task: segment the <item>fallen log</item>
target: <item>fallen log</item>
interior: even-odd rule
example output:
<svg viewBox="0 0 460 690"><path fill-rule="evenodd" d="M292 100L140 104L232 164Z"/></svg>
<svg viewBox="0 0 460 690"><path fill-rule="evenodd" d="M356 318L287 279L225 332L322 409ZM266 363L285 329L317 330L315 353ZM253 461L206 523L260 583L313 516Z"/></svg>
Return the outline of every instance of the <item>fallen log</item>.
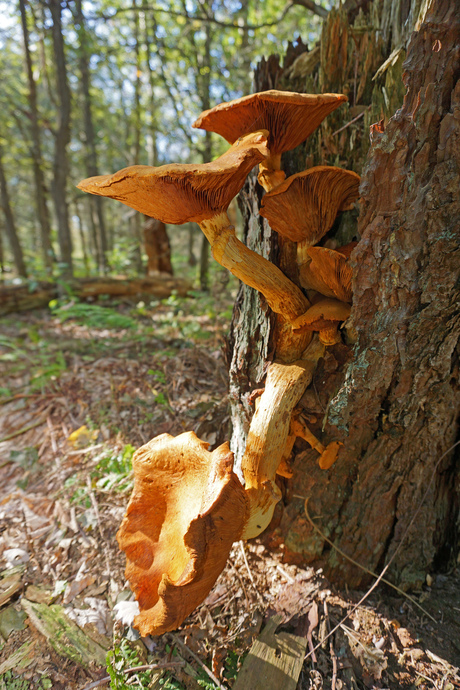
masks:
<svg viewBox="0 0 460 690"><path fill-rule="evenodd" d="M67 294L82 300L94 298L104 294L112 297L139 296L146 295L160 299L167 298L174 290L180 296L185 296L191 288L190 282L162 273L140 278L112 278L106 277L75 279L66 283L44 282L24 283L20 285L0 287L0 315L46 307L51 300L61 297Z"/></svg>

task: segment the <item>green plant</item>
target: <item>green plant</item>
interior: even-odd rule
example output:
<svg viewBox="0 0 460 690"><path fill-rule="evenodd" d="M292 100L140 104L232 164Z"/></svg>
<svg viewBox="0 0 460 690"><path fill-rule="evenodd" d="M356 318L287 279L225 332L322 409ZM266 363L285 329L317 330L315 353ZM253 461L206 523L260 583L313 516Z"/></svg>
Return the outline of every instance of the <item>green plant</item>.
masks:
<svg viewBox="0 0 460 690"><path fill-rule="evenodd" d="M56 299L49 303L53 315L63 322L73 319L78 323L94 329L132 329L137 327L136 321L130 317L119 313L114 309L110 307L91 304L75 301L64 304L60 304Z"/></svg>
<svg viewBox="0 0 460 690"><path fill-rule="evenodd" d="M127 444L120 451L116 452L105 450L98 456L96 465L91 474L92 478L96 481L96 487L102 491L109 491L113 490L120 491L125 491L132 488L132 480L130 476L132 468L132 459L135 449L132 445Z"/></svg>
<svg viewBox="0 0 460 690"><path fill-rule="evenodd" d="M15 677L11 671L8 671L0 676L0 690L28 690L30 686L27 681L19 677Z"/></svg>
<svg viewBox="0 0 460 690"><path fill-rule="evenodd" d="M128 684L129 676L123 672L126 670L141 665L145 662L139 658L137 652L130 644L128 640L122 639L119 644L114 644L113 650L109 651L106 658L107 666L107 672L110 677L110 686L111 690L130 690L132 684ZM140 683L136 686L148 689L150 681L150 674L147 672L136 673Z"/></svg>

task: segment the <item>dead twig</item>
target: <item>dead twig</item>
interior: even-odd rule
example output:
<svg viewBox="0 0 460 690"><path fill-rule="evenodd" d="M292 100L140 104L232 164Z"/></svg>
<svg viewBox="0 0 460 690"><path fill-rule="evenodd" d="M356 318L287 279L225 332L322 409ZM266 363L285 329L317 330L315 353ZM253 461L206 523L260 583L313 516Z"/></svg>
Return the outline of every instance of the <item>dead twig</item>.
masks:
<svg viewBox="0 0 460 690"><path fill-rule="evenodd" d="M178 645L192 656L192 657L201 667L205 672L217 686L221 690L227 690L225 686L221 684L217 677L214 674L201 660L178 636L172 633L171 636Z"/></svg>
<svg viewBox="0 0 460 690"><path fill-rule="evenodd" d="M250 579L260 603L263 603L263 598L260 594L259 590L257 588L254 578L250 569L245 550L243 540L240 540L239 545L240 543L240 549L242 553L243 559Z"/></svg>
<svg viewBox="0 0 460 690"><path fill-rule="evenodd" d="M185 665L185 661L181 660L176 662L169 662L165 664L150 664L129 668L122 671L123 674L127 674L136 672L140 672L150 670L160 670L178 667L182 667ZM105 685L111 681L110 676L106 676L85 686L81 690L88 690Z"/></svg>
<svg viewBox="0 0 460 690"><path fill-rule="evenodd" d="M438 621L430 614L412 597L401 589L399 587L383 577L383 572L387 570L391 561L389 563L385 568L380 575L374 572L362 565L346 554L329 539L313 521L308 511L308 497L305 501L304 508L306 516L312 526L339 554L354 565L391 587L401 595L405 597L418 608L429 618L435 623Z"/></svg>
<svg viewBox="0 0 460 690"><path fill-rule="evenodd" d="M31 424L26 426L21 429L10 434L0 439L0 443L10 440L19 436L33 429L46 423L46 418L41 417L41 419Z"/></svg>
<svg viewBox="0 0 460 690"><path fill-rule="evenodd" d="M329 638L329 644L330 654L332 662L333 670L331 681L331 690L336 690L337 670L337 658L333 644L332 635ZM329 633L331 632L331 628L327 604L326 600L324 600L324 611L328 632Z"/></svg>
<svg viewBox="0 0 460 690"><path fill-rule="evenodd" d="M368 108L364 110L351 120L343 126L331 134L331 136L334 136L343 131L362 117L366 111L370 109L370 105Z"/></svg>

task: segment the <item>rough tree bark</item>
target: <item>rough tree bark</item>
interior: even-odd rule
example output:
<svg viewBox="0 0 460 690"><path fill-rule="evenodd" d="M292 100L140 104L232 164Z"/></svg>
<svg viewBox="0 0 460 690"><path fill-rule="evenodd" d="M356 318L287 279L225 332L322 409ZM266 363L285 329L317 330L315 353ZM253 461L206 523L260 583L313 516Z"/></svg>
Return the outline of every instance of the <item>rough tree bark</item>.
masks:
<svg viewBox="0 0 460 690"><path fill-rule="evenodd" d="M381 14L378 32L352 31L352 25L370 26L362 12L353 18L342 9L328 15L319 52L310 51L293 62L290 56L282 70L274 59L260 71L258 89L286 86L286 73L297 81L293 90L298 90L299 69L304 86L330 91L349 86L350 111L341 124L335 112L308 145L293 153L286 162L290 172L322 162L350 168L362 173L361 208L357 230L350 212L333 229L341 244L356 234L360 241L353 255L354 277L353 322L359 338L353 350L342 344L329 349L301 403L308 415L318 419L314 432L345 442L337 462L328 472L320 471L303 442L298 442L294 479L284 483L284 504L279 507L267 539L284 542L286 557L303 562L320 561L332 578L358 587L370 577L331 547L305 517L302 497L309 497L309 511L325 535L354 560L375 572L395 555L390 571L392 579L409 587L421 585L428 570L450 555L454 546L459 497L453 452L447 452L457 436L459 319L458 262L460 100L458 38L459 19L450 0L435 0L424 21L410 39L403 80L407 90L402 107L385 123L371 129L372 142L364 170L360 170L368 143L369 122L387 119L405 89L399 81L405 49L402 25L416 26L419 3L406 4L390 32L391 18ZM231 384L234 427L233 448L241 449L251 411L245 402L251 389L261 385L265 361L270 358L270 318L264 311L263 299L243 289L234 315ZM276 240L256 216L259 192L250 181L243 198L249 241L265 245L265 252L274 251ZM346 44L352 34L357 62L351 66ZM346 62L332 59L342 49ZM341 130L345 123L358 116L356 122Z"/></svg>

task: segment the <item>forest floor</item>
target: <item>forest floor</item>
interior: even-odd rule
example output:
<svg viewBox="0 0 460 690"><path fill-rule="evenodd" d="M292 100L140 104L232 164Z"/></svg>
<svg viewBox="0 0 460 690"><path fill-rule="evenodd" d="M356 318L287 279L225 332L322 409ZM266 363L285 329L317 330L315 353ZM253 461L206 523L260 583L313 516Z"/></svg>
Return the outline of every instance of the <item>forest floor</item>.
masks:
<svg viewBox="0 0 460 690"><path fill-rule="evenodd" d="M103 687L121 688L231 688L251 646L274 615L279 634L271 638L282 647L294 642L302 650L296 678L279 688L417 688L460 689L460 567L453 565L449 573L433 574L414 602L380 583L362 603L363 592L337 591L317 569L285 563L282 546L273 552L262 538L234 544L227 566L204 603L173 633L142 639L124 620L132 596L124 576L124 557L114 540L132 489L131 457L135 449L157 434L193 430L213 447L228 439L229 427L223 337L231 315L232 298L224 287L210 295L187 299L172 298L146 305L124 302L55 304L53 310L4 317L0 325L0 689L54 688L64 690ZM269 674L239 688L275 690Z"/></svg>

